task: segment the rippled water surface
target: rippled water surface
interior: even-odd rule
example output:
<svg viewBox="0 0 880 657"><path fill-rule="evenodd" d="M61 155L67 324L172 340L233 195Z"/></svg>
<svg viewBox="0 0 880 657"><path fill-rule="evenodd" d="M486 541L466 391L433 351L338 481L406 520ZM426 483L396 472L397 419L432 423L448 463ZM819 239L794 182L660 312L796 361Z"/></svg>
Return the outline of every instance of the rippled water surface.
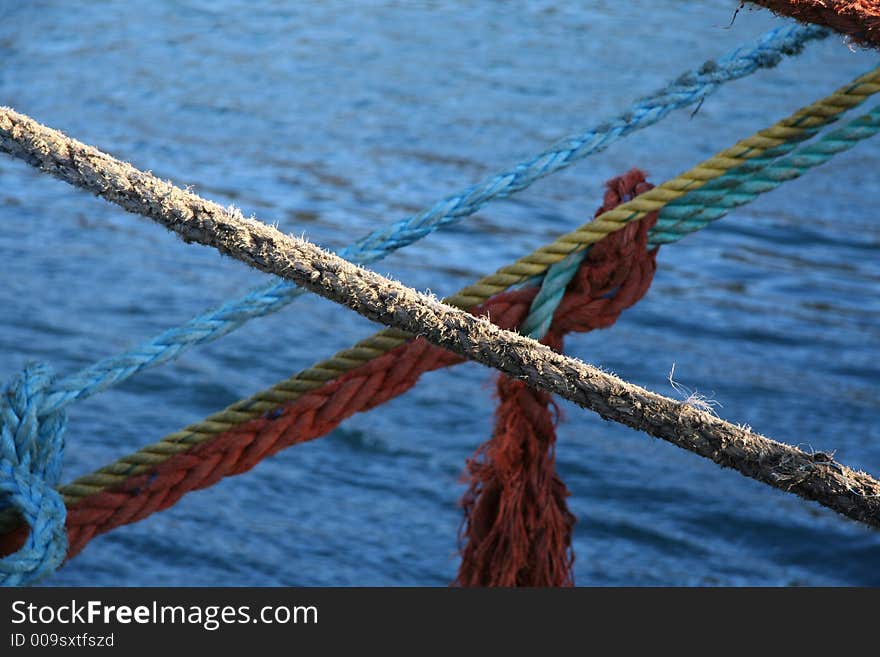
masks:
<svg viewBox="0 0 880 657"><path fill-rule="evenodd" d="M0 1L0 101L196 192L334 249L544 148L558 137L597 125L687 69L783 22L764 12L743 11L730 27L736 0L595 2L223 2L80 3ZM850 465L880 474L880 306L879 139L859 147L660 253L658 274L649 295L609 330L570 338L569 352L664 394L675 394L666 378L674 363L676 380L717 400L722 416L803 448L830 451ZM490 371L471 364L427 375L412 392L372 412L352 418L330 436L283 452L244 475L188 496L172 509L98 538L47 582L56 585L444 585L454 577L463 461L490 432L493 407ZM880 534L656 440L565 404L557 457L576 515L576 580L580 585L879 585ZM45 361L66 374L121 350L268 279L206 248L185 245L167 231L3 156L0 167L0 378L7 380L28 361ZM878 57L831 38L776 68L728 85L705 102L695 116L686 111L390 257L374 268L419 288L448 293L583 222L600 202L603 180L638 165L657 183L876 66ZM288 308L69 409L65 480L85 473L296 372L373 331L370 323L324 300L304 297Z"/></svg>

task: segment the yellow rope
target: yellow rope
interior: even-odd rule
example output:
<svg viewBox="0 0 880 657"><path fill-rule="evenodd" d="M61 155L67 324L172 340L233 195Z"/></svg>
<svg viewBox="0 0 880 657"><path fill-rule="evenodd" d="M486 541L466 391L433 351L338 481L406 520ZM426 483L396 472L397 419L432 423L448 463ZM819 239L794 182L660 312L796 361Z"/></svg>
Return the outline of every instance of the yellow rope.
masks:
<svg viewBox="0 0 880 657"><path fill-rule="evenodd" d="M856 79L827 97L801 109L791 116L739 142L679 176L603 214L586 224L445 299L445 303L465 309L472 308L513 285L544 273L548 267L576 251L582 250L632 221L638 220L677 198L755 157L786 142L801 139L811 130L832 122L841 114L865 101L869 96L880 92L880 67ZM391 350L413 338L408 333L393 329L385 329L328 359L244 400L238 402L153 444L60 488L66 504L73 505L83 498L118 484L130 477L144 473L172 456L278 407L292 402L302 395ZM0 516L0 531L8 524L7 519Z"/></svg>

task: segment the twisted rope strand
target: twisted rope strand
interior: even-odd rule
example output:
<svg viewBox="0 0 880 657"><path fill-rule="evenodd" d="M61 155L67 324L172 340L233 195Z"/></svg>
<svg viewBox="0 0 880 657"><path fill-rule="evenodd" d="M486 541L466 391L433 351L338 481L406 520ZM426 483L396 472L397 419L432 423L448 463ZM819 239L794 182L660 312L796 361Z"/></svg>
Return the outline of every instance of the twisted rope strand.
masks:
<svg viewBox="0 0 880 657"><path fill-rule="evenodd" d="M30 528L26 541L16 554L0 559L0 586L19 586L29 584L55 571L62 563L68 550L67 537L65 529L66 507L55 487L59 482L63 457L63 436L67 415L62 411L44 415L40 413L41 402L53 377L51 369L47 365L35 364L26 367L0 395L0 508L8 514L14 510Z"/></svg>

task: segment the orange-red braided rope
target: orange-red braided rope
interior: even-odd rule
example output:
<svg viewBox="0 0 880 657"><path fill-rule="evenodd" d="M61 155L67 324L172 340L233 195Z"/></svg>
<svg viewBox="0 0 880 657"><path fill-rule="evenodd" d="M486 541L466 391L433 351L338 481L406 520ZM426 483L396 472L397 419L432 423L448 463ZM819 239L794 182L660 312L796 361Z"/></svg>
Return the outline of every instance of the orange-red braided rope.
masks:
<svg viewBox="0 0 880 657"><path fill-rule="evenodd" d="M876 0L749 0L753 3L770 9L775 13L793 18L799 21L823 25L849 37L856 43L880 47L880 1Z"/></svg>
<svg viewBox="0 0 880 657"><path fill-rule="evenodd" d="M456 584L463 586L573 586L571 538L575 521L565 502L569 493L555 469L555 408L550 395L501 374L498 380L499 403L493 437L479 448L467 466L469 487L462 500L466 518L460 535L462 558ZM656 249L647 250L648 232L658 219L655 212L596 243L587 255L567 289L542 342L561 352L565 333L573 331L583 332L607 327L647 292L656 268ZM641 172L635 169L609 182L604 205L596 212L596 216L651 188ZM535 288L506 293L505 299L533 299Z"/></svg>

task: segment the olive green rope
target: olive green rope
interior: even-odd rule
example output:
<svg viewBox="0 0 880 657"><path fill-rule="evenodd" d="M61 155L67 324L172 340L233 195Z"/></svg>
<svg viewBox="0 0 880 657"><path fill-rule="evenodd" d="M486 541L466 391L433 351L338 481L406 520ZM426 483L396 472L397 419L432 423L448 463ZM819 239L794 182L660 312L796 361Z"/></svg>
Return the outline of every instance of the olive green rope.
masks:
<svg viewBox="0 0 880 657"><path fill-rule="evenodd" d="M471 309L511 286L544 273L550 266L576 251L583 250L625 225L661 208L672 201L781 144L803 140L844 113L880 91L880 67L860 77L828 96L799 110L789 117L739 142L673 179L599 216L586 224L489 275L443 300L447 304L464 309ZM70 506L84 498L121 483L128 478L148 471L172 456L212 439L217 435L284 405L410 340L413 335L396 329L384 329L330 358L187 427L60 488L66 504ZM0 530L5 525L4 518L0 518Z"/></svg>

